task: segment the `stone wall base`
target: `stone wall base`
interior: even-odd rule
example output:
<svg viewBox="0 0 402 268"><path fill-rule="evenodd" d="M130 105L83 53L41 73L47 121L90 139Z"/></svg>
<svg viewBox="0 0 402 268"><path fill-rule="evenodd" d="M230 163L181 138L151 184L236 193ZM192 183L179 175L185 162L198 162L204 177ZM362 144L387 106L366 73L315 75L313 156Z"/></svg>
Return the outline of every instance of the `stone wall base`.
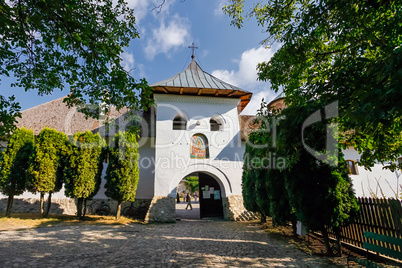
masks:
<svg viewBox="0 0 402 268"><path fill-rule="evenodd" d="M40 202L39 198L19 198L15 197L13 202L12 213L40 213ZM51 208L49 214L55 214L76 215L76 199L68 198L61 199L52 199L52 203ZM95 212L97 208L99 208L102 203L109 205L111 211L110 215L115 215L117 210L117 202L113 200L107 199L94 199L87 201L87 207L91 205L94 209ZM133 204L134 210L141 206L144 207L149 208L151 201L150 199L136 199ZM7 206L8 198L0 198L0 212L5 213ZM122 211L126 206L131 206L131 202L124 202L122 205ZM47 200L45 197L45 209L47 206ZM145 215L139 215L144 219Z"/></svg>
<svg viewBox="0 0 402 268"><path fill-rule="evenodd" d="M39 198L22 198L14 197L12 209L12 213L40 213L40 202ZM66 198L64 199L52 199L51 208L49 212L51 214L57 214L76 215L76 206L75 199ZM8 198L0 198L0 212L5 213L7 208ZM47 206L47 202L45 198L45 209Z"/></svg>
<svg viewBox="0 0 402 268"><path fill-rule="evenodd" d="M174 197L156 196L151 200L147 199L136 199L133 204L134 210L141 206L148 208L146 215L139 215L147 222L164 222L168 223L172 222L176 222L175 199ZM222 199L223 204L224 220L240 221L245 221L258 219L260 217L255 213L249 212L244 208L242 195L233 195ZM12 213L39 213L40 209L39 198L14 198ZM52 204L50 214L57 214L76 215L76 199L66 198L64 199L52 199ZM94 211L103 203L108 204L111 210L111 215L115 215L117 208L117 202L113 200L102 199L87 200L87 206L91 205ZM0 201L0 212L5 212L7 205L7 198L2 198ZM126 202L122 204L122 212L125 207L131 206L131 202ZM45 200L45 207L47 206L47 202Z"/></svg>
<svg viewBox="0 0 402 268"><path fill-rule="evenodd" d="M152 200L146 216L145 218L145 222L157 222L170 223L174 223L176 222L175 199L174 197L164 196L155 196Z"/></svg>
<svg viewBox="0 0 402 268"><path fill-rule="evenodd" d="M222 203L223 201L223 206L224 218L225 220L238 221L248 221L258 219L259 217L257 214L246 210L243 203L243 199L242 195L231 195L231 196L223 198Z"/></svg>

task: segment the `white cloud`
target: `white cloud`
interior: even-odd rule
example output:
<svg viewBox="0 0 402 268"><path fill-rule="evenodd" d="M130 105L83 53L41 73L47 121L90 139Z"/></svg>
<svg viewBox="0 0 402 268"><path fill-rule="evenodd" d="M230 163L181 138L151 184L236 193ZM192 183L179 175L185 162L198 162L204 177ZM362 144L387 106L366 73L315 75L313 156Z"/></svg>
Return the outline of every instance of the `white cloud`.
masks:
<svg viewBox="0 0 402 268"><path fill-rule="evenodd" d="M153 59L157 54L164 53L168 56L170 52L175 50L179 47L189 43L191 39L189 31L190 29L190 22L185 18L180 17L176 13L166 25L165 20L162 20L159 28L152 30L152 37L148 39L147 45L145 48L145 52L148 59Z"/></svg>
<svg viewBox="0 0 402 268"><path fill-rule="evenodd" d="M132 71L132 70L134 67L135 60L134 59L134 55L132 53L124 52L121 54L122 62L122 67L128 72Z"/></svg>
<svg viewBox="0 0 402 268"><path fill-rule="evenodd" d="M254 93L250 102L242 113L243 114L251 114L255 115L260 106L262 98L267 102L271 101L277 94L270 90L270 84L267 82L262 82L257 80L257 64L268 60L272 57L276 50L277 49L267 49L263 47L253 48L242 53L240 60L235 60L238 64L238 70L215 70L211 74L226 82L245 89L246 90Z"/></svg>
<svg viewBox="0 0 402 268"><path fill-rule="evenodd" d="M138 23L150 13L152 12L155 16L161 16L165 14L169 14L170 8L173 4L174 4L175 0L171 0L163 2L163 0L152 0L154 1L146 0L126 0L127 3L129 8L134 9L134 15L136 19L137 24ZM162 8L156 8L158 7L162 4L163 3L164 4L160 7ZM115 5L117 2L117 0L114 0Z"/></svg>
<svg viewBox="0 0 402 268"><path fill-rule="evenodd" d="M228 0L220 0L216 2L218 3L217 4L214 10L214 14L217 16L225 15L224 14L224 13L222 9L227 3L228 5Z"/></svg>
<svg viewBox="0 0 402 268"><path fill-rule="evenodd" d="M147 14L150 10L151 8L149 7L150 3L150 1L146 0L126 0L127 3L130 8L134 9L134 15L136 19L136 22L139 23Z"/></svg>
<svg viewBox="0 0 402 268"><path fill-rule="evenodd" d="M242 53L242 55L238 65L238 70L216 70L211 73L215 76L229 83L240 87L245 86L255 86L260 83L257 79L257 69L256 71L257 64L262 62L267 61L273 56L274 52L272 49L265 49L265 47L253 48Z"/></svg>
<svg viewBox="0 0 402 268"><path fill-rule="evenodd" d="M274 99L279 94L267 89L268 90L257 92L259 93L254 93L252 98L248 105L246 107L242 112L241 114L248 115L256 115L258 109L259 110L260 109L262 101L263 98L266 103L268 103Z"/></svg>

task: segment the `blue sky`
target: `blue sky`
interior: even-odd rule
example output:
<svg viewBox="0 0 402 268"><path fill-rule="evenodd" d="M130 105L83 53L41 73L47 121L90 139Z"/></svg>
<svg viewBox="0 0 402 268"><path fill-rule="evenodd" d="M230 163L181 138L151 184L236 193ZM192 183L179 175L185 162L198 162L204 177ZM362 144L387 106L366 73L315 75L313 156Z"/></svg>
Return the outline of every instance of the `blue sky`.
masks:
<svg viewBox="0 0 402 268"><path fill-rule="evenodd" d="M126 70L131 70L131 74L136 78L145 77L150 84L169 78L185 69L191 60L191 51L188 47L194 42L198 48L195 52L196 60L203 70L229 83L254 93L252 100L242 114L254 114L259 107L263 97L267 101L272 100L277 94L270 90L269 82L257 82L256 63L268 60L273 55L275 46L269 49L262 47L260 43L267 36L253 19L246 21L242 30L230 25L230 18L222 12L222 7L227 0L167 0L159 14L153 9L154 5L160 4L163 0L128 0L129 7L134 8L137 24L137 28L140 34L140 39L132 40L130 45L122 56ZM12 79L2 79L0 94L7 96L14 94L24 110L29 108L66 95L67 91L55 90L52 95L40 96L34 91L25 93L23 89L9 89L8 84Z"/></svg>

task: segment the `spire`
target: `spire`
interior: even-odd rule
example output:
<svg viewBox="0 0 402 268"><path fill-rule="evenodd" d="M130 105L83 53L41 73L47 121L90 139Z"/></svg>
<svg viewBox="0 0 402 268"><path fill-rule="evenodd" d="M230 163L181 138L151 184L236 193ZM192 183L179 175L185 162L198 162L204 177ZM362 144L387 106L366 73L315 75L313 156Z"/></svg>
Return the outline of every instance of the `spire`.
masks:
<svg viewBox="0 0 402 268"><path fill-rule="evenodd" d="M195 44L193 42L191 46L189 46L187 47L192 49L192 54L191 58L194 59L195 57L194 53L196 48L197 49L199 48L193 45Z"/></svg>

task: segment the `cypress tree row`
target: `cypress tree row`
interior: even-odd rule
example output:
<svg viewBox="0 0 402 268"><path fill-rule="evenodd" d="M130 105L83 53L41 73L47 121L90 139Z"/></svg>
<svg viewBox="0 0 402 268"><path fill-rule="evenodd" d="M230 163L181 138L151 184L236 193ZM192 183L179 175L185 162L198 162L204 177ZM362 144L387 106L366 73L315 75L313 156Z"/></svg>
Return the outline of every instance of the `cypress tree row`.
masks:
<svg viewBox="0 0 402 268"><path fill-rule="evenodd" d="M337 233L339 239L340 227L349 223L356 213L358 209L357 201L353 191L351 179L348 174L347 165L336 139L329 139L327 133L335 133L332 128L331 122L319 121L303 129L303 124L308 117L325 106L316 101L298 105L293 104L284 110L283 115L287 118L280 122L279 127L280 135L279 146L287 156L287 172L285 172L285 181L289 196L290 205L295 208L296 217L311 230L318 230L322 232L328 255L333 253L329 243L327 228L331 228ZM306 150L306 144L315 151L314 155ZM318 159L318 155L325 153L325 158ZM332 147L333 151L325 150Z"/></svg>
<svg viewBox="0 0 402 268"><path fill-rule="evenodd" d="M119 131L115 136L113 142L113 147L109 148L109 164L106 171L106 182L105 186L106 190L105 195L118 202L116 217L119 220L121 212L121 204L126 201L131 201L132 203L135 199L137 186L139 181L139 173L138 162L139 158L137 138L135 133L129 132L123 132Z"/></svg>
<svg viewBox="0 0 402 268"><path fill-rule="evenodd" d="M47 217L50 209L52 193L60 191L63 184L63 178L64 156L66 155L68 146L68 140L66 135L53 129L45 127L47 128L42 129L36 139L35 148L29 162L29 167L27 177L27 189L33 193L40 192L40 211L43 217ZM46 211L44 211L44 194L49 193L48 199L48 203Z"/></svg>
<svg viewBox="0 0 402 268"><path fill-rule="evenodd" d="M263 150L260 146L264 147L264 137L263 133L258 132L254 132L249 135L248 143L247 141L244 157L244 162L242 180L243 201L246 209L250 211L261 213L261 222L266 222L266 216L270 216L269 207L269 199L266 198L266 190L264 179L266 172L265 168L261 165L264 164L260 161L262 158Z"/></svg>
<svg viewBox="0 0 402 268"><path fill-rule="evenodd" d="M65 178L65 195L72 198L77 198L77 215L81 220L84 208L84 201L88 198L94 196L98 192L101 182L101 177L103 165L104 148L106 144L103 138L98 133L94 134L89 131L82 133L76 133L71 141L64 174Z"/></svg>
<svg viewBox="0 0 402 268"><path fill-rule="evenodd" d="M10 139L5 150L2 154L2 158L0 162L0 189L1 193L8 196L8 202L6 212L6 217L10 217L14 196L22 194L25 191L26 175L28 168L29 159L34 149L34 138L33 131L23 128L15 130Z"/></svg>
<svg viewBox="0 0 402 268"><path fill-rule="evenodd" d="M259 113L261 123L258 131L251 134L246 147L243 175L243 198L246 209L259 212L272 217L273 224L286 225L289 221L293 223L293 232L296 232L296 220L300 221L310 230L317 230L322 232L327 252L332 255L327 229L331 228L337 234L339 250L341 227L351 222L358 209L357 201L353 191L351 179L348 174L347 164L339 147L338 141L328 133L336 134L333 128L337 126L331 121L319 121L307 127L303 126L307 119L321 109L326 105L317 101L300 104L293 104L280 112L281 120L275 119L279 115L278 111L270 111L264 107Z"/></svg>

